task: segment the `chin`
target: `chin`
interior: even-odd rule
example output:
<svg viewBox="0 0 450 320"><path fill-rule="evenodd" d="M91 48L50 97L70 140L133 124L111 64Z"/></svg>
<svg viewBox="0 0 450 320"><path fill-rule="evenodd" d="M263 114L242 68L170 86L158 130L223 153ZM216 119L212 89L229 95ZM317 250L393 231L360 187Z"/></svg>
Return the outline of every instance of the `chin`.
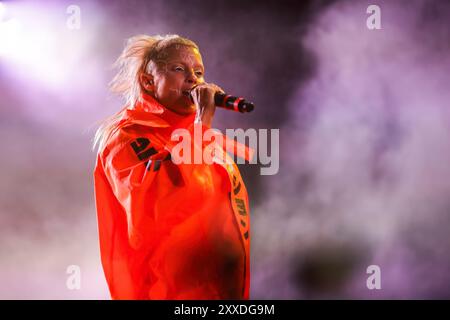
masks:
<svg viewBox="0 0 450 320"><path fill-rule="evenodd" d="M192 114L196 112L196 106L194 105L192 105L190 106L185 109L184 108L185 114Z"/></svg>
<svg viewBox="0 0 450 320"><path fill-rule="evenodd" d="M194 105L188 105L186 106L181 106L177 107L174 111L179 114L185 115L189 115L192 114L196 112L196 106Z"/></svg>
<svg viewBox="0 0 450 320"><path fill-rule="evenodd" d="M189 103L184 104L182 108L180 109L182 109L184 113L188 114L195 113L196 111L196 105L192 103L189 100Z"/></svg>

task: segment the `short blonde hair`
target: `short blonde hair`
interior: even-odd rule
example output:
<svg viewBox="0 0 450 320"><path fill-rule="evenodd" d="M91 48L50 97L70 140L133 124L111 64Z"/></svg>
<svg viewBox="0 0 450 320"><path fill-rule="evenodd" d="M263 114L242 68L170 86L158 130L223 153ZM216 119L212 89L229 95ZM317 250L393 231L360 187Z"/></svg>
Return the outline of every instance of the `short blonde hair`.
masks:
<svg viewBox="0 0 450 320"><path fill-rule="evenodd" d="M137 35L129 38L119 58L115 62L113 66L119 70L112 80L109 85L111 91L120 95L124 100L127 107L134 106L142 94L142 90L139 77L142 72L152 73L158 63L164 56L167 49L173 46L178 45L195 48L199 50L198 46L192 41L188 39L174 34L164 36L156 35L157 36ZM98 152L103 149L114 128L120 119L120 110L119 112L102 121L94 136L93 151L98 144Z"/></svg>

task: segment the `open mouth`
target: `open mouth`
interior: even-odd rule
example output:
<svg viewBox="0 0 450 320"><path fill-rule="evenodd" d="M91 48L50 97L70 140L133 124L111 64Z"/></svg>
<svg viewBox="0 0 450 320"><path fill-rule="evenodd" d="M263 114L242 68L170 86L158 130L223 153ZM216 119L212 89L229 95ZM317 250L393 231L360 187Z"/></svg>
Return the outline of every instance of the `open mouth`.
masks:
<svg viewBox="0 0 450 320"><path fill-rule="evenodd" d="M181 91L182 95L189 99L191 103L194 103L194 101L191 95L191 92L193 88L192 88L188 90L183 90Z"/></svg>
<svg viewBox="0 0 450 320"><path fill-rule="evenodd" d="M187 96L188 97L192 98L191 95L191 91L196 87L198 86L196 85L195 84L192 88L185 90L183 90L181 91L183 95Z"/></svg>
<svg viewBox="0 0 450 320"><path fill-rule="evenodd" d="M190 103L194 103L193 99L190 93L190 90L184 90L183 89L182 94L185 98L189 100Z"/></svg>

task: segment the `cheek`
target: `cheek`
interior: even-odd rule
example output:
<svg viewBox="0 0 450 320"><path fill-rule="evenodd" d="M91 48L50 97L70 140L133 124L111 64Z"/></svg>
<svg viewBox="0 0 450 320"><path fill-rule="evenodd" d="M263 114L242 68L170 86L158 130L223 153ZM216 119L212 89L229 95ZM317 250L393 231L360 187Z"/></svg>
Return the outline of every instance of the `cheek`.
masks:
<svg viewBox="0 0 450 320"><path fill-rule="evenodd" d="M177 91L181 89L181 85L183 80L182 77L175 75L167 75L160 81L158 91L161 95L168 95L176 93Z"/></svg>

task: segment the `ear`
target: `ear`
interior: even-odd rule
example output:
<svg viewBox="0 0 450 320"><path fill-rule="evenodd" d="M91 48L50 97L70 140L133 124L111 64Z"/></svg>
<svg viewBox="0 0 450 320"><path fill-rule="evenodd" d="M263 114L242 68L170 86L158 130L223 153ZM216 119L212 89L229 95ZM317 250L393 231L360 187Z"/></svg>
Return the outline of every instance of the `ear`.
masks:
<svg viewBox="0 0 450 320"><path fill-rule="evenodd" d="M152 75L144 72L142 72L139 76L139 80L141 87L145 92L145 93L152 94L155 90L154 79Z"/></svg>

